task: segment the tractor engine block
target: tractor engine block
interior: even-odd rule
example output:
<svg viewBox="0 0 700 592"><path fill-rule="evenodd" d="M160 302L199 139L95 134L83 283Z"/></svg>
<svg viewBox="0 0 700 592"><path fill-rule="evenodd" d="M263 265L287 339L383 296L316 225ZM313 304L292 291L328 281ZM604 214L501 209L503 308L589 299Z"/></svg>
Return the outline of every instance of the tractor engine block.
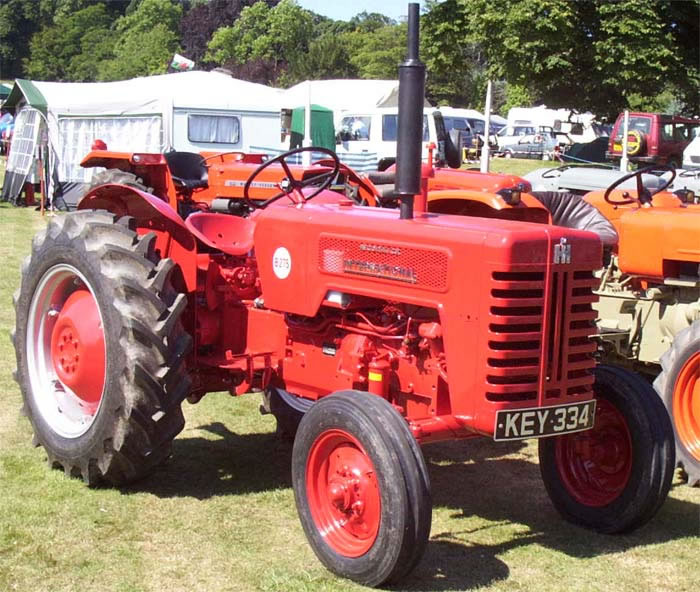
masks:
<svg viewBox="0 0 700 592"><path fill-rule="evenodd" d="M436 310L395 304L390 304L372 309L338 310L325 306L315 318L310 318L287 315L288 339L280 366L280 378L286 389L300 396L315 400L327 394L330 380L332 390L354 389L373 393L389 400L403 413L413 418L428 417L436 412L440 392L447 401L447 372L442 340L442 330Z"/></svg>

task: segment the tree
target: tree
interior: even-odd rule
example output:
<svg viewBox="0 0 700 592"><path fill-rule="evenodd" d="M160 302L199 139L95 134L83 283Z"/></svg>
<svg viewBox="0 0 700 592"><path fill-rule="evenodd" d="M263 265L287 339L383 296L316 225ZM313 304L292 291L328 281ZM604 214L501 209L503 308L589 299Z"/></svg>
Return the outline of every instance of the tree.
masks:
<svg viewBox="0 0 700 592"><path fill-rule="evenodd" d="M387 26L395 25L397 23L391 18L379 13L368 13L364 11L350 19L349 24L352 30L359 31L365 33L370 33Z"/></svg>
<svg viewBox="0 0 700 592"><path fill-rule="evenodd" d="M237 65L241 65L252 59L268 61L273 65L272 79L265 82L274 82L286 68L286 64L292 55L306 52L313 33L313 20L310 12L301 8L292 0L283 0L271 9L265 2L260 1L243 9L238 20L230 27L222 27L215 32L209 45L209 51L204 58L223 65L230 61Z"/></svg>
<svg viewBox="0 0 700 592"><path fill-rule="evenodd" d="M50 24L53 15L52 6L33 0L4 0L0 5L0 72L2 77L9 79L23 76L23 68L22 63L29 55L30 39L43 25Z"/></svg>
<svg viewBox="0 0 700 592"><path fill-rule="evenodd" d="M183 53L190 59L194 60L199 66L212 64L204 59L207 49L207 45L211 39L214 32L221 27L230 26L236 21L244 7L252 5L256 0L211 0L195 4L187 11L180 22L179 28ZM266 0L266 4L270 7L277 5L280 0Z"/></svg>
<svg viewBox="0 0 700 592"><path fill-rule="evenodd" d="M667 84L678 83L683 62L682 55L691 55L678 47L695 46L695 60L697 65L697 39L682 39L668 30L663 16L674 12L682 17L678 19L691 28L699 19L697 0L692 1L693 8L671 10L669 6L675 3L664 0L641 2L634 0L570 2L566 0L456 0L460 11L468 17L469 40L480 45L487 60L489 75L528 89L532 97L552 107L574 107L580 110L591 110L600 115L614 116L622 109L629 106L631 97L656 95L664 91Z"/></svg>
<svg viewBox="0 0 700 592"><path fill-rule="evenodd" d="M467 40L469 34L468 23L469 15L463 11L458 0L446 0L442 2L429 0L426 5L427 11L421 19L421 55L427 69L426 94L429 100L437 104L447 104L455 106L480 106L483 102L486 81L485 64L478 45Z"/></svg>
<svg viewBox="0 0 700 592"><path fill-rule="evenodd" d="M407 24L389 25L367 32L357 30L343 35L340 42L347 45L350 56L350 62L360 77L366 79L395 79L398 75L398 65L405 59L407 36Z"/></svg>
<svg viewBox="0 0 700 592"><path fill-rule="evenodd" d="M30 54L24 63L25 74L31 78L54 81L78 81L93 80L97 71L96 65L100 58L110 54L113 45L110 30L112 16L104 4L98 3L73 12L63 11L55 17L55 24L44 28L33 36L30 43Z"/></svg>
<svg viewBox="0 0 700 592"><path fill-rule="evenodd" d="M169 0L142 0L137 4L132 3L124 16L118 19L115 26L117 36L114 47L114 57L98 64L99 80L118 80L147 75L162 74L166 72L173 54L179 50L179 39L176 32L182 15L182 6Z"/></svg>
<svg viewBox="0 0 700 592"><path fill-rule="evenodd" d="M352 78L357 76L357 72L350 62L350 58L345 44L339 43L336 35L327 34L310 42L308 51L304 53L299 52L293 55L289 62L289 68L284 81L285 85L292 85L304 80L316 80L342 78Z"/></svg>

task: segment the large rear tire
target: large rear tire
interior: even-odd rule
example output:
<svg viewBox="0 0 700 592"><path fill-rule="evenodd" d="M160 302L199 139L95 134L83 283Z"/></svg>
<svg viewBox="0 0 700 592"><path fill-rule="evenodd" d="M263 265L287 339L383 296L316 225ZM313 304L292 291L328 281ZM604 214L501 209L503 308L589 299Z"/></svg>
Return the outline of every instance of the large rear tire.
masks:
<svg viewBox="0 0 700 592"><path fill-rule="evenodd" d="M99 186L107 184L120 184L129 186L148 193L153 193L153 188L146 186L141 178L132 173L118 169L108 169L98 173L92 177L88 190L89 191Z"/></svg>
<svg viewBox="0 0 700 592"><path fill-rule="evenodd" d="M669 418L659 398L649 384L636 374L621 368L610 366L596 367L594 387L597 401L595 427L584 432L541 439L539 443L540 468L545 487L555 507L563 517L573 523L605 533L621 533L636 529L652 518L666 499L672 481L674 464L673 433Z"/></svg>
<svg viewBox="0 0 700 592"><path fill-rule="evenodd" d="M692 325L677 334L669 350L665 352L661 358L662 371L655 381L654 385L671 417L675 436L677 461L688 476L688 484L692 486L700 486L700 321L695 321Z"/></svg>
<svg viewBox="0 0 700 592"><path fill-rule="evenodd" d="M31 254L23 264L20 288L15 296L16 328L13 337L17 362L17 377L24 400L23 410L33 426L35 444L45 447L49 464L94 485L101 483L121 485L144 476L169 455L172 440L185 425L180 403L187 396L190 384L184 368L184 357L192 341L180 326L179 318L186 304L186 298L171 287L172 260L160 260L154 250L155 235L137 236L130 218L118 218L109 212L85 210L54 218L45 230L34 238Z"/></svg>
<svg viewBox="0 0 700 592"><path fill-rule="evenodd" d="M297 508L307 539L321 562L332 572L365 585L374 586L399 580L411 571L421 558L429 536L432 511L429 480L422 453L405 420L385 399L364 392L342 391L322 399L313 405L302 419L294 444L292 466L292 476Z"/></svg>

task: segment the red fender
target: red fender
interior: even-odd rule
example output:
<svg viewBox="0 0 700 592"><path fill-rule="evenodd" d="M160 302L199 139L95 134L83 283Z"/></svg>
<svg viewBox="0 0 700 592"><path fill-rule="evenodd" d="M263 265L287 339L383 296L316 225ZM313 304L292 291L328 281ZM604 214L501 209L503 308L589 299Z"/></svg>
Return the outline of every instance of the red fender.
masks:
<svg viewBox="0 0 700 592"><path fill-rule="evenodd" d="M196 291L196 242L194 237L178 214L168 204L158 197L129 186L118 184L109 184L94 188L83 197L77 206L77 210L94 209L106 210L120 216L132 216L136 221L138 234L156 233L156 248L162 256L172 258L181 270L187 292Z"/></svg>

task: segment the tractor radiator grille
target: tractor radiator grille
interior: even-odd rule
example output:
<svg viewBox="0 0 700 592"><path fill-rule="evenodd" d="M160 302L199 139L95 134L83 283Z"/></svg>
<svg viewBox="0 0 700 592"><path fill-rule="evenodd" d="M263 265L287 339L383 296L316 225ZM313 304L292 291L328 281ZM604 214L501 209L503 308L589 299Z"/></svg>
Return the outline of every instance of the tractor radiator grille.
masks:
<svg viewBox="0 0 700 592"><path fill-rule="evenodd" d="M361 241L331 236L321 236L319 240L319 270L323 272L374 277L414 285L418 287L439 291L446 291L448 278L448 256L446 251L402 246L375 241Z"/></svg>
<svg viewBox="0 0 700 592"><path fill-rule="evenodd" d="M539 404L544 404L546 399L558 399L584 394L591 390L595 345L589 337L594 332L593 323L595 315L591 305L595 299L592 290L596 283L590 271L562 270L561 266L547 278L544 272L526 272L496 271L492 273L489 309L487 376L487 399L494 401L534 401L538 399L538 392L543 394Z"/></svg>

